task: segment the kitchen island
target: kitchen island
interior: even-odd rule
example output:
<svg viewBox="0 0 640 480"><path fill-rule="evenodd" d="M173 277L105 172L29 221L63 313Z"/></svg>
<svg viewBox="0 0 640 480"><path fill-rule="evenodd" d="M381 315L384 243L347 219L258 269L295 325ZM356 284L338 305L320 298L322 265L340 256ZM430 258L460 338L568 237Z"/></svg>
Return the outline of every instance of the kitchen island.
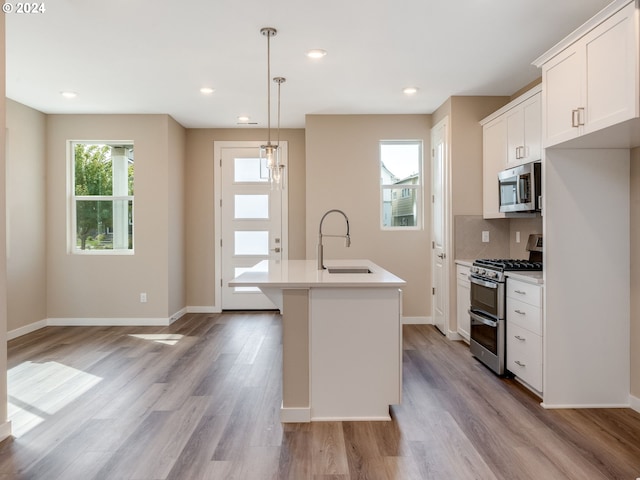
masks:
<svg viewBox="0 0 640 480"><path fill-rule="evenodd" d="M257 287L272 300L282 313L283 355L281 422L296 422L352 420L390 420L389 405L400 403L402 371L402 330L401 315L402 293L400 289L406 282L368 260L327 261L327 269L318 270L316 260L290 260L280 262L266 260L229 282L230 287ZM362 271L369 273L349 273Z"/></svg>

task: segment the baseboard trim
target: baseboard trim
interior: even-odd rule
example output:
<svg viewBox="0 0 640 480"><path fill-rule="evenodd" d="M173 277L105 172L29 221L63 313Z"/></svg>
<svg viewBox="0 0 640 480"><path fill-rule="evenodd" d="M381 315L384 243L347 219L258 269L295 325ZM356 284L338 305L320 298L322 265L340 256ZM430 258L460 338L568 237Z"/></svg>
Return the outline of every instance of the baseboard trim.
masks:
<svg viewBox="0 0 640 480"><path fill-rule="evenodd" d="M29 324L7 332L7 340L11 340L33 332L43 328L47 326L47 321L48 320L45 319Z"/></svg>
<svg viewBox="0 0 640 480"><path fill-rule="evenodd" d="M632 395L630 395L630 407L637 412L639 412L640 414L640 398Z"/></svg>
<svg viewBox="0 0 640 480"><path fill-rule="evenodd" d="M8 420L0 426L0 441L1 441L11 436L12 434L11 421Z"/></svg>
<svg viewBox="0 0 640 480"><path fill-rule="evenodd" d="M121 318L117 317L99 318L50 318L41 320L18 328L7 332L7 340L12 340L27 334L31 333L48 326L169 326L181 318L188 313L217 313L215 312L198 312L190 310L191 307L186 307L181 309L168 318L155 318L151 317L143 318ZM211 308L209 307L196 307L199 308Z"/></svg>
<svg viewBox="0 0 640 480"><path fill-rule="evenodd" d="M540 405L546 409L592 409L615 408L632 408L629 403L623 404L548 404L543 401Z"/></svg>
<svg viewBox="0 0 640 480"><path fill-rule="evenodd" d="M311 420L310 407L302 408L286 408L283 406L281 406L280 413L280 419L282 423L309 423Z"/></svg>
<svg viewBox="0 0 640 480"><path fill-rule="evenodd" d="M218 307L212 306L187 306L186 309L187 313L221 313L222 309Z"/></svg>
<svg viewBox="0 0 640 480"><path fill-rule="evenodd" d="M109 318L51 318L47 319L47 326L168 326L173 322L172 317L168 318L155 318L151 317L135 318L116 318L113 317Z"/></svg>
<svg viewBox="0 0 640 480"><path fill-rule="evenodd" d="M171 324L178 320L183 316L187 314L188 312L186 307L184 307L174 314L169 318L169 324Z"/></svg>
<svg viewBox="0 0 640 480"><path fill-rule="evenodd" d="M402 319L402 324L406 325L413 324L433 324L432 317L422 316L413 316L411 317L407 316L403 316Z"/></svg>

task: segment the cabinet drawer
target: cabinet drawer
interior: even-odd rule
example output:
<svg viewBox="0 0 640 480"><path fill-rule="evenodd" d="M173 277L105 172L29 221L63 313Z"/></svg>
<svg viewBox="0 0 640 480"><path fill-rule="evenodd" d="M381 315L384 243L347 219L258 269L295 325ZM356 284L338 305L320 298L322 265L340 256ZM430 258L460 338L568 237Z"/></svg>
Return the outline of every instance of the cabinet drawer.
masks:
<svg viewBox="0 0 640 480"><path fill-rule="evenodd" d="M507 278L507 297L516 299L537 307L541 307L542 301L542 290L540 286Z"/></svg>
<svg viewBox="0 0 640 480"><path fill-rule="evenodd" d="M542 311L540 308L516 299L508 298L507 301L507 311L506 313L507 329L513 324L526 329L538 335L542 335Z"/></svg>
<svg viewBox="0 0 640 480"><path fill-rule="evenodd" d="M534 334L529 331L518 326L512 324L507 326L507 369L522 380L538 391L542 393L542 340L541 336Z"/></svg>
<svg viewBox="0 0 640 480"><path fill-rule="evenodd" d="M463 280L468 282L469 280L468 278L470 274L470 268L466 266L458 265L457 266L457 279L459 280Z"/></svg>

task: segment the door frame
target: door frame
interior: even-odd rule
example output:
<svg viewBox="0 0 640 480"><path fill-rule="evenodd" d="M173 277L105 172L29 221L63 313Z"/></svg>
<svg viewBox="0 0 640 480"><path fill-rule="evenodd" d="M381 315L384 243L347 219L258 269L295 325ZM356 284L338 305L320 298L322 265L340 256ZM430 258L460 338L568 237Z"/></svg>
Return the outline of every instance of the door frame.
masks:
<svg viewBox="0 0 640 480"><path fill-rule="evenodd" d="M452 188L451 181L452 177L451 168L451 132L449 120L449 116L446 116L432 127L430 133L430 145L431 149L430 162L430 172L433 172L433 164L435 149L433 142L434 131L440 128L444 128L445 155L443 160L444 174L443 197L444 209L443 207L444 236L443 243L445 256L442 261L443 265L443 270L445 277L443 281L444 294L443 309L445 335L448 339L452 339L456 340L462 338L455 332L451 330L451 295L452 287L450 283L452 276L451 268L452 264L452 227L453 221L451 208L452 204ZM432 266L430 282L433 286L434 274L433 270L435 251L431 247L430 261ZM431 235L433 240L433 200L431 203ZM433 324L434 303L434 299L432 298L431 314Z"/></svg>
<svg viewBox="0 0 640 480"><path fill-rule="evenodd" d="M226 148L258 148L262 145L266 144L266 140L261 141L214 141L214 156L213 160L214 190L213 194L214 210L214 271L215 305L218 306L217 310L222 311L223 307L222 302L222 257L221 253L222 227L222 221L220 212L222 197L222 177L221 172L222 150ZM288 187L282 190L281 223L282 237L281 235L282 260L288 259ZM282 161L286 167L285 174L288 178L288 141L280 141L279 145L281 149L281 157ZM289 182L285 181L285 187Z"/></svg>

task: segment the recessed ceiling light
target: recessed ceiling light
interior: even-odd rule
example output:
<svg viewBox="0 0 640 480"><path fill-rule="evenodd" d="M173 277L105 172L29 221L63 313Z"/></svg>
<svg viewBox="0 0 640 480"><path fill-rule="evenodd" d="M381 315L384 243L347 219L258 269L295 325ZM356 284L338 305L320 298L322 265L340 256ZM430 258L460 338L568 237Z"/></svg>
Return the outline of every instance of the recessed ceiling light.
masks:
<svg viewBox="0 0 640 480"><path fill-rule="evenodd" d="M215 92L215 91L213 88L209 87L202 87L200 90L201 93L207 95L209 95Z"/></svg>
<svg viewBox="0 0 640 480"><path fill-rule="evenodd" d="M78 94L76 92L72 91L63 91L59 93L64 97L68 99L72 99L77 97Z"/></svg>
<svg viewBox="0 0 640 480"><path fill-rule="evenodd" d="M407 87L403 89L403 93L407 95L412 95L417 93L418 89L417 87Z"/></svg>
<svg viewBox="0 0 640 480"><path fill-rule="evenodd" d="M306 52L306 56L313 59L318 59L322 58L327 55L326 51L322 49L313 49Z"/></svg>

